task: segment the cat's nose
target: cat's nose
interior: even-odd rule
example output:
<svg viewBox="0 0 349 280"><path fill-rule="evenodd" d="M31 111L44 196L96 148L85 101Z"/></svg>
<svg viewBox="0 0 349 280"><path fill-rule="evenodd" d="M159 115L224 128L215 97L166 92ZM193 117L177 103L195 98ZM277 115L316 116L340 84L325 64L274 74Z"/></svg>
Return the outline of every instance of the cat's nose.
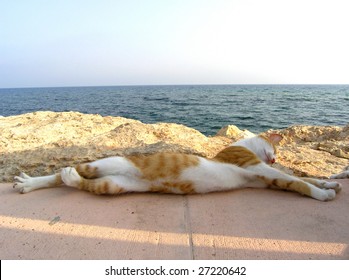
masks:
<svg viewBox="0 0 349 280"><path fill-rule="evenodd" d="M271 164L274 164L276 160L274 159L276 158L272 158L270 161Z"/></svg>

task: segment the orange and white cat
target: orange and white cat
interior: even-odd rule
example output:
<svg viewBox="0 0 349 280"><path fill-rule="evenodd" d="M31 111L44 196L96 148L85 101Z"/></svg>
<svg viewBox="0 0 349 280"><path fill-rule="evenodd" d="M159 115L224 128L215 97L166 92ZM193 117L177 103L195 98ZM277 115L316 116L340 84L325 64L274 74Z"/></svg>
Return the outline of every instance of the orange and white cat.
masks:
<svg viewBox="0 0 349 280"><path fill-rule="evenodd" d="M292 191L323 201L333 200L340 189L340 184L336 182L329 182L322 180L306 178L300 178L288 175L270 166L275 160L276 146L283 137L275 133L265 137L261 135L239 141L224 149L211 159L201 157L193 155L174 153L159 153L151 155L138 155L123 157L118 156L103 159L88 163L62 169L60 173L48 176L36 177L31 177L23 173L16 177L14 187L22 193L26 193L38 189L65 185L98 194L119 194L129 192L156 192L180 194L204 193L229 190L248 187L263 188L268 187Z"/></svg>

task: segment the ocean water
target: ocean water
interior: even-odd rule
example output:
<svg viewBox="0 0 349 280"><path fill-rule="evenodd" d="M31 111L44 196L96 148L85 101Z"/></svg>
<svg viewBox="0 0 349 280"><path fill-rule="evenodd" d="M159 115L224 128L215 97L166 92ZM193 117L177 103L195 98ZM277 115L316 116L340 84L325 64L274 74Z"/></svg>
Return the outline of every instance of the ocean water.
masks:
<svg viewBox="0 0 349 280"><path fill-rule="evenodd" d="M8 116L37 111L47 110L60 112L69 111L115 116L120 116L139 120L145 123L168 122L183 124L196 129L207 135L213 135L222 127L231 123L242 129L247 129L256 133L271 129L281 129L295 124L314 125L335 125L342 126L349 123L349 85L188 85L182 86L127 86L36 88L0 89L0 116Z"/></svg>

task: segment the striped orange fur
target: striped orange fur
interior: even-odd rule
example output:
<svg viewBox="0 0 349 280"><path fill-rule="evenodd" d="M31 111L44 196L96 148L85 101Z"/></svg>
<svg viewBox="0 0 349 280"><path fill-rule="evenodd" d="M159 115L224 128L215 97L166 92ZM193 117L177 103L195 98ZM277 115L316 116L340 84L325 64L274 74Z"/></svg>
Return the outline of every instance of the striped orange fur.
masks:
<svg viewBox="0 0 349 280"><path fill-rule="evenodd" d="M146 155L138 155L126 157L142 172L142 178L150 181L155 180L161 178L169 178L176 179L181 173L185 169L193 166L197 166L199 162L199 158L194 155L174 153L156 153L158 154Z"/></svg>
<svg viewBox="0 0 349 280"><path fill-rule="evenodd" d="M170 193L174 193L174 189L177 189L179 193L180 192L184 194L191 194L196 193L194 186L194 183L190 181L183 181L179 182L163 182L159 185L154 185L149 188L150 192Z"/></svg>
<svg viewBox="0 0 349 280"><path fill-rule="evenodd" d="M245 167L258 164L262 161L251 151L244 147L238 146L231 146L226 148L217 154L213 159L213 160L225 163L228 163L236 165L240 167Z"/></svg>
<svg viewBox="0 0 349 280"><path fill-rule="evenodd" d="M282 178L274 179L263 176L257 176L266 183L268 187L278 189L297 192L303 195L310 196L311 196L311 188L304 182L300 180L287 180Z"/></svg>
<svg viewBox="0 0 349 280"><path fill-rule="evenodd" d="M87 179L94 179L99 177L98 171L98 167L93 167L89 164L87 163L85 164L80 164L76 166L76 169L79 174L83 177Z"/></svg>
<svg viewBox="0 0 349 280"><path fill-rule="evenodd" d="M83 190L88 191L95 194L119 194L124 192L123 188L114 184L113 184L105 178L90 179L86 179L82 178L78 186L79 189Z"/></svg>

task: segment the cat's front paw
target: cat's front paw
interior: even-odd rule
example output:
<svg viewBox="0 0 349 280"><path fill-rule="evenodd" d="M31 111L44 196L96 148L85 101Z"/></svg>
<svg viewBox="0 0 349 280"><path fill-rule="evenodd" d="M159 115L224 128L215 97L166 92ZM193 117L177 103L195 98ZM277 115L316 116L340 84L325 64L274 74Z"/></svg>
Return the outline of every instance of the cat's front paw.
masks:
<svg viewBox="0 0 349 280"><path fill-rule="evenodd" d="M325 189L315 188L312 190L312 194L311 197L320 201L328 201L333 200L336 196L336 194L335 190L331 189Z"/></svg>
<svg viewBox="0 0 349 280"><path fill-rule="evenodd" d="M27 193L33 190L34 188L33 181L32 177L29 176L23 172L21 172L19 176L15 176L14 178L15 184L14 182L13 188L18 190L21 194Z"/></svg>
<svg viewBox="0 0 349 280"><path fill-rule="evenodd" d="M80 184L82 180L81 176L78 173L75 168L71 167L67 167L67 168L62 169L61 174L62 181L68 186L73 187L79 187Z"/></svg>
<svg viewBox="0 0 349 280"><path fill-rule="evenodd" d="M337 182L331 182L323 181L322 186L325 189L331 189L335 190L336 193L339 193L341 190L341 184Z"/></svg>
<svg viewBox="0 0 349 280"><path fill-rule="evenodd" d="M329 201L334 199L336 195L336 194L335 190L331 189L327 189L323 190L325 191L327 195L327 199L323 200L325 201Z"/></svg>

